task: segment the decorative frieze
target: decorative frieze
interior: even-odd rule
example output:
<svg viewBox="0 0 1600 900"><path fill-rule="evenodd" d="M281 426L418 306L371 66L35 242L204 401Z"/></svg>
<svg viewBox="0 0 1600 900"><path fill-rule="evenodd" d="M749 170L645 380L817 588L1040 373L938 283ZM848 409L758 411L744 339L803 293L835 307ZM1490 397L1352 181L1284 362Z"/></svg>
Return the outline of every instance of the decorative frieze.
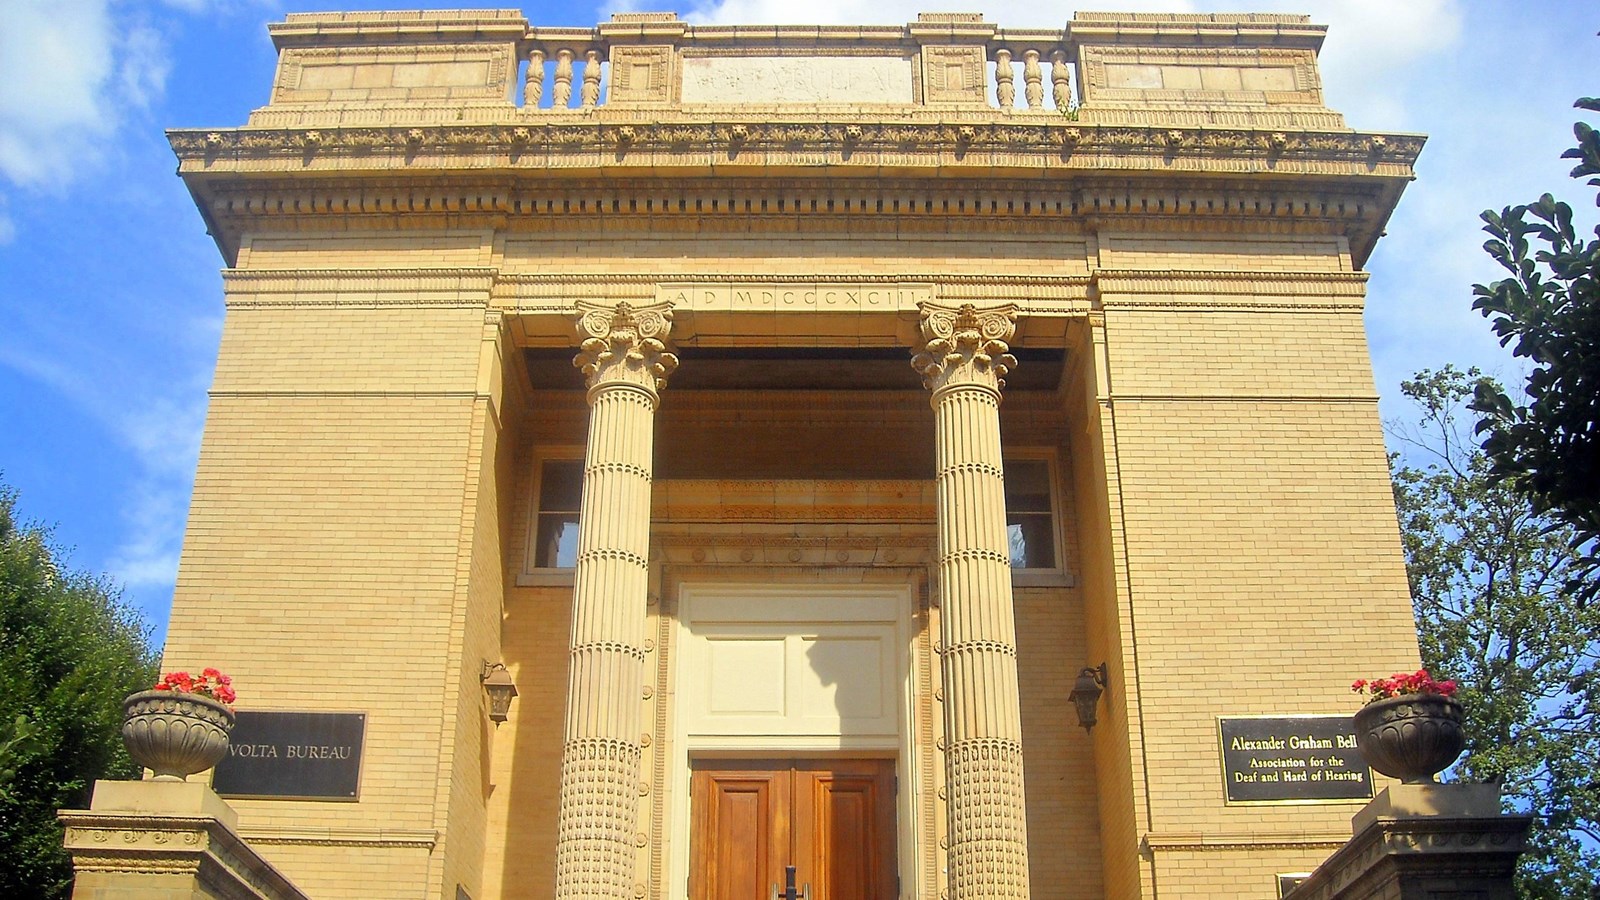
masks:
<svg viewBox="0 0 1600 900"><path fill-rule="evenodd" d="M635 129L634 147L669 147L683 152L704 151L726 153L735 125L743 129L739 143L748 148L763 147L793 151L842 147L847 141L859 148L950 148L962 144L1023 152L1059 152L1070 130L1077 146L1114 148L1124 156L1165 155L1169 149L1165 127L1031 119L1004 121L986 113L966 122L932 121L757 121L729 123L690 119L679 121L645 121L626 111L610 114L598 109L594 120L457 125L318 126L318 157L384 149L413 151L423 147L469 147L473 156L505 157L515 146L520 162L546 164L545 155L527 159L526 148L591 148L613 142L609 132L624 126ZM1214 154L1208 161L1220 169L1217 153L1251 158L1270 154L1284 165L1299 159L1342 162L1411 166L1425 141L1421 136L1299 130L1289 131L1219 127L1195 129L1192 148ZM169 142L181 158L250 160L280 154L306 155L305 128L253 128L248 129L168 131ZM571 102L573 51L558 51L553 101L559 109ZM1103 168L1113 161L1100 159L1094 167Z"/></svg>
<svg viewBox="0 0 1600 900"><path fill-rule="evenodd" d="M681 103L688 104L738 105L828 104L911 105L916 101L912 61L907 55L869 55L858 53L821 53L809 50L803 55L754 55L748 50L735 55L698 51L684 54L681 60Z"/></svg>

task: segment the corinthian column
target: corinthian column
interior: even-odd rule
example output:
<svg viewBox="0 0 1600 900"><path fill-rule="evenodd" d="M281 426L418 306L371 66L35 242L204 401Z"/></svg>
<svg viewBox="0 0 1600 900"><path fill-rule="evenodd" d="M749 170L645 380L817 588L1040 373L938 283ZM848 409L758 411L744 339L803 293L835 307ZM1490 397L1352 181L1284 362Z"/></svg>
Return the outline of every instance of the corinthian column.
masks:
<svg viewBox="0 0 1600 900"><path fill-rule="evenodd" d="M998 412L1004 375L1017 363L1005 342L1015 333L1015 307L979 308L966 304L957 309L923 303L920 322L925 348L911 361L931 390L936 419L936 486L941 596L941 661L944 702L949 884L951 900L998 900L1029 897L1026 820L1014 620Z"/></svg>
<svg viewBox="0 0 1600 900"><path fill-rule="evenodd" d="M623 303L613 306L579 303L581 351L573 361L586 376L590 414L575 566L569 686L561 785L556 897L565 900L631 900L634 896L633 870L641 745L641 707L647 592L647 554L653 466L653 421L659 391L678 362L664 342L671 330L671 310L665 304L639 308Z"/></svg>

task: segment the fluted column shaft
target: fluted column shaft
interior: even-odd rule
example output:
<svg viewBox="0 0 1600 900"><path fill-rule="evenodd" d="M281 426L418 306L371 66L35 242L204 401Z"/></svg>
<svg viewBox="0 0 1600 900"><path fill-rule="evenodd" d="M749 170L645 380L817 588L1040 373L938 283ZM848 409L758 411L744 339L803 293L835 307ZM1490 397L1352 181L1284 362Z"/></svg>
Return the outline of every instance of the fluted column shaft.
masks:
<svg viewBox="0 0 1600 900"><path fill-rule="evenodd" d="M677 362L664 343L670 331L670 311L664 307L635 308L625 303L612 307L580 304L580 333L586 336L575 362L587 377L590 412L574 577L569 688L561 785L556 897L562 900L629 900L634 897L634 865L642 723L641 695L648 582L647 564L653 468L653 420L659 392Z"/></svg>
<svg viewBox="0 0 1600 900"><path fill-rule="evenodd" d="M924 304L921 320L925 348L913 361L931 390L936 419L936 484L941 602L941 663L944 700L949 889L951 900L1005 900L1029 897L1026 819L1014 617L1005 510L1002 454L998 413L1004 374L1015 364L1006 343L1015 331L1014 307L977 309L969 305L954 309Z"/></svg>

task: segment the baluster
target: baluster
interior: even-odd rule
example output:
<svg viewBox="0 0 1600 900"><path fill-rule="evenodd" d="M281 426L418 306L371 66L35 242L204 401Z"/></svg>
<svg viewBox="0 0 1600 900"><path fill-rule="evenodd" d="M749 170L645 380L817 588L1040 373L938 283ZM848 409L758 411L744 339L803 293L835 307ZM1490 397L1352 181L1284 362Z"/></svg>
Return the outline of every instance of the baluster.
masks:
<svg viewBox="0 0 1600 900"><path fill-rule="evenodd" d="M1043 103L1043 74L1040 62L1040 55L1037 50L1029 49L1024 52L1025 101L1029 110L1041 110Z"/></svg>
<svg viewBox="0 0 1600 900"><path fill-rule="evenodd" d="M1015 97L1014 78L1014 72L1011 66L1012 54L1008 49L997 49L995 53L996 67L995 71L996 87L996 94L999 108L1003 111L1010 111L1014 106Z"/></svg>
<svg viewBox="0 0 1600 900"><path fill-rule="evenodd" d="M545 75L544 68L545 55L543 50L535 49L530 52L528 65L525 76L524 93L524 101L523 105L525 109L534 109L538 108L542 95Z"/></svg>
<svg viewBox="0 0 1600 900"><path fill-rule="evenodd" d="M572 83L574 75L573 66L574 53L570 50L564 48L557 51L557 63L554 73L554 82L552 96L554 108L563 109L569 107L572 94Z"/></svg>
<svg viewBox="0 0 1600 900"><path fill-rule="evenodd" d="M1057 111L1065 113L1071 110L1072 106L1071 70L1067 62L1067 53L1061 49L1056 49L1051 53L1052 63L1052 87L1054 104Z"/></svg>
<svg viewBox="0 0 1600 900"><path fill-rule="evenodd" d="M600 55L597 50L591 49L585 52L585 56L581 92L581 103L584 108L591 108L597 105L600 93L601 67Z"/></svg>

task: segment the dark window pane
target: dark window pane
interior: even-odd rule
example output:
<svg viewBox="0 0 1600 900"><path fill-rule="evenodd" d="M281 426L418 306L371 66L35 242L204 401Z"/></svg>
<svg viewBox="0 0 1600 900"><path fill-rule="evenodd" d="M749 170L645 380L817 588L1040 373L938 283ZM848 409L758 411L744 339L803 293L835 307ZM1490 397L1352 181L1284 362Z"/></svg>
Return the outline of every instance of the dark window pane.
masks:
<svg viewBox="0 0 1600 900"><path fill-rule="evenodd" d="M1048 513L1052 512L1048 463L1043 460L1008 460L1005 464L1005 482L1006 506L1009 512L1027 512Z"/></svg>
<svg viewBox="0 0 1600 900"><path fill-rule="evenodd" d="M538 517L538 528L535 552L535 568L572 568L575 564L578 535L578 515L574 513L541 513Z"/></svg>
<svg viewBox="0 0 1600 900"><path fill-rule="evenodd" d="M1011 566L1015 568L1032 569L1050 569L1056 567L1052 516L1048 514L1009 513L1007 524L1007 533Z"/></svg>
<svg viewBox="0 0 1600 900"><path fill-rule="evenodd" d="M541 512L577 512L580 508L583 464L581 460L548 460L543 463L541 472L539 508Z"/></svg>

